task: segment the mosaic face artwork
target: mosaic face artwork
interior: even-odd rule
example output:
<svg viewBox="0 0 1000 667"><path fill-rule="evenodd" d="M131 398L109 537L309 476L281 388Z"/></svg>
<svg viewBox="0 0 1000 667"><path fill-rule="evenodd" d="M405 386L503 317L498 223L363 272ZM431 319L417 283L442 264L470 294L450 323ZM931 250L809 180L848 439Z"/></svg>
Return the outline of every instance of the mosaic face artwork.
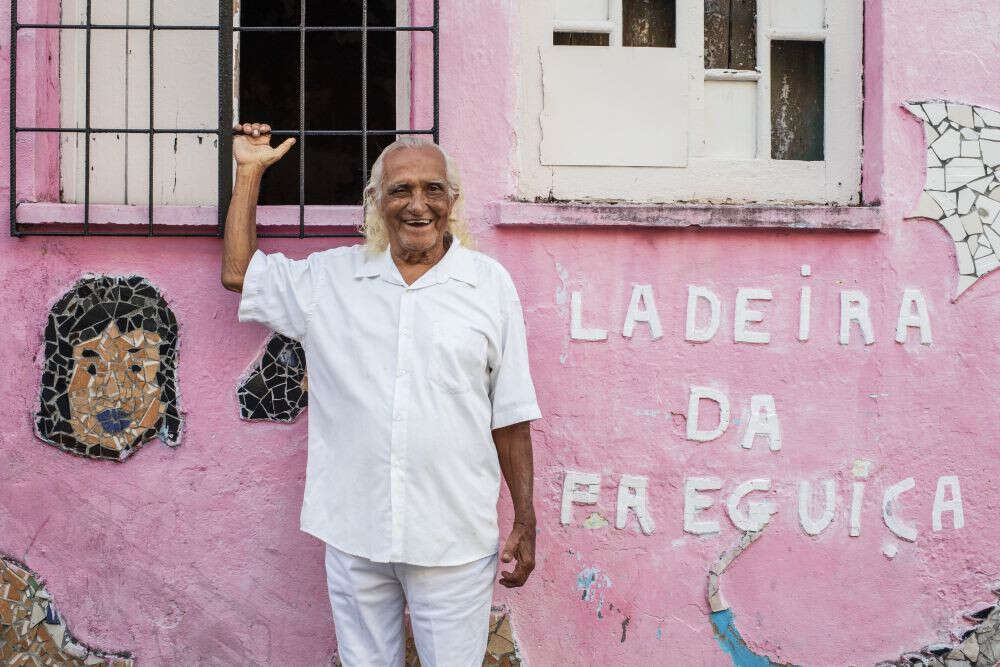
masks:
<svg viewBox="0 0 1000 667"><path fill-rule="evenodd" d="M908 217L923 217L935 220L947 230L955 245L959 271L959 281L955 299L981 277L1000 266L1000 113L987 108L943 101L926 101L906 103L905 108L922 120L925 134L927 168L924 189L915 209Z"/></svg>
<svg viewBox="0 0 1000 667"><path fill-rule="evenodd" d="M81 456L122 461L155 435L171 447L179 444L181 430L176 377L178 327L174 314L154 286L139 276L91 276L82 279L51 308L44 334L44 367L41 382L39 410L35 418L36 432L43 441Z"/></svg>
<svg viewBox="0 0 1000 667"><path fill-rule="evenodd" d="M57 613L51 597L44 587L44 582L24 565L6 557L0 557L0 664L11 666L50 665L81 667L99 665L109 667L133 667L135 661L130 653L109 653L92 648L76 640L69 631L65 622Z"/></svg>
<svg viewBox="0 0 1000 667"><path fill-rule="evenodd" d="M261 356L237 388L241 419L256 421L261 420L283 422L293 422L307 405L308 393L308 383L304 350L299 342L276 333L270 337Z"/></svg>

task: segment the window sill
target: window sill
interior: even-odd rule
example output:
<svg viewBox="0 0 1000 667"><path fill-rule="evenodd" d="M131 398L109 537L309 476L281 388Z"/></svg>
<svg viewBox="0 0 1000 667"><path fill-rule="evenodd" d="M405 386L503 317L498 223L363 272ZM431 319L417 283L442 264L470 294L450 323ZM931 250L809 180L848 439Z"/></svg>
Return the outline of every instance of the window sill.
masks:
<svg viewBox="0 0 1000 667"><path fill-rule="evenodd" d="M39 202L24 202L17 205L16 217L19 227L43 228L69 234L78 233L84 221L84 208L83 204ZM213 205L154 205L154 225L157 230L167 230L179 235L200 230L217 230L219 209ZM118 204L91 204L89 208L89 227L104 232L148 229L149 223L148 207ZM363 212L361 206L328 206L310 205L305 208L304 220L307 234L355 233ZM257 227L276 234L297 234L299 226L299 207L294 205L281 206L260 206L257 210Z"/></svg>
<svg viewBox="0 0 1000 667"><path fill-rule="evenodd" d="M495 226L510 227L548 226L553 227L636 227L681 228L691 227L837 230L874 232L881 230L881 211L880 206L764 205L643 204L531 203L506 200L489 204L490 217Z"/></svg>

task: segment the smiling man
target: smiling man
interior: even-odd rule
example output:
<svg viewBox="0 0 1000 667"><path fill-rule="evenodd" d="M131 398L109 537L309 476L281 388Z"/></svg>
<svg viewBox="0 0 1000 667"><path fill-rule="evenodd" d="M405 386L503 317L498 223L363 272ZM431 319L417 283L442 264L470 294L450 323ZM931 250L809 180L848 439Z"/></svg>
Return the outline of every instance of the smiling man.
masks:
<svg viewBox="0 0 1000 667"><path fill-rule="evenodd" d="M292 148L293 138L272 149L267 124L242 124L234 141L237 174L225 230L222 281L227 290L242 291L239 319L261 323L304 344L309 376L309 452L300 528L326 542L326 570L340 657L346 666L404 664L403 606L408 604L416 646L423 666L471 666L483 663L498 551L497 503L501 473L510 489L515 511L514 526L499 555L516 567L501 574L500 583L511 588L523 585L534 566L535 518L532 500L532 457L529 421L540 416L529 371L521 305L509 274L495 261L471 249L461 212L461 194L455 168L440 147L410 136L388 146L375 163L365 193L364 245L330 249L297 261L256 251L255 210L262 173Z"/></svg>

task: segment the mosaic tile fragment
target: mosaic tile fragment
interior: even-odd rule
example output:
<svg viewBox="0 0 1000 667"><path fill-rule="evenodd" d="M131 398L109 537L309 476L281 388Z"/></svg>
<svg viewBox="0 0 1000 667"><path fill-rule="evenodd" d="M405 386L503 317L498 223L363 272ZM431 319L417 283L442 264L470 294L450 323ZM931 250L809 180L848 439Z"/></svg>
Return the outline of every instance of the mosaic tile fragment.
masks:
<svg viewBox="0 0 1000 667"><path fill-rule="evenodd" d="M36 434L42 441L72 453L91 458L123 461L154 436L172 447L179 444L182 424L178 402L176 378L178 327L174 314L156 288L140 276L88 276L78 281L50 310L44 333L44 363L39 392L39 409L35 417Z"/></svg>
<svg viewBox="0 0 1000 667"><path fill-rule="evenodd" d="M106 652L91 647L77 640L68 630L65 620L60 617L42 579L21 563L10 558L0 556L0 664L12 667L44 665L55 665L71 667L134 667L135 661L130 652Z"/></svg>
<svg viewBox="0 0 1000 667"><path fill-rule="evenodd" d="M275 332L267 341L264 351L237 388L241 419L253 421L293 422L306 407L308 400L308 381L305 356L301 343Z"/></svg>
<svg viewBox="0 0 1000 667"><path fill-rule="evenodd" d="M952 632L954 642L929 644L919 650L902 654L898 659L878 663L877 667L899 667L915 665L923 665L929 667L993 667L1000 662L1000 599L986 603L962 615L967 624ZM1000 582L996 582L991 588L994 595L1000 597Z"/></svg>
<svg viewBox="0 0 1000 667"><path fill-rule="evenodd" d="M956 299L980 278L1000 266L1000 223L996 214L1000 211L1000 113L983 107L943 101L907 102L904 107L924 122L927 170L923 191L914 209L907 217L929 218L938 222L949 232L955 245L959 274ZM958 225L953 217L956 213L963 217Z"/></svg>

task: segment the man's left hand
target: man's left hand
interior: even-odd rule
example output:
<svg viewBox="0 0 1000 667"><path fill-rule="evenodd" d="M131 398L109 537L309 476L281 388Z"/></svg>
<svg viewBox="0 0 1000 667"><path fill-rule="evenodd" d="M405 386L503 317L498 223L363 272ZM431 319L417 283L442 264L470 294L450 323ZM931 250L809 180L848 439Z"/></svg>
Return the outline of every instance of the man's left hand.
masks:
<svg viewBox="0 0 1000 667"><path fill-rule="evenodd" d="M510 588L519 587L523 585L534 568L535 544L535 525L515 522L501 552L500 560L504 563L516 562L513 572L507 571L501 571L500 584Z"/></svg>

